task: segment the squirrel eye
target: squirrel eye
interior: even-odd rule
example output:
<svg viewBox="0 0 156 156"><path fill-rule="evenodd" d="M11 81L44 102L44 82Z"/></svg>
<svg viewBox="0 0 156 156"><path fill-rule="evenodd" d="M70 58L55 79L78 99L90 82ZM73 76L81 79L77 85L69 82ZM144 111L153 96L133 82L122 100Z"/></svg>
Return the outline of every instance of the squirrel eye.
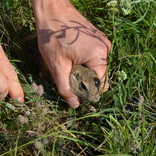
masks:
<svg viewBox="0 0 156 156"><path fill-rule="evenodd" d="M87 88L83 82L80 82L80 88L84 90L88 91Z"/></svg>
<svg viewBox="0 0 156 156"><path fill-rule="evenodd" d="M92 79L95 81L95 85L98 89L99 88L101 83L99 78L95 77Z"/></svg>

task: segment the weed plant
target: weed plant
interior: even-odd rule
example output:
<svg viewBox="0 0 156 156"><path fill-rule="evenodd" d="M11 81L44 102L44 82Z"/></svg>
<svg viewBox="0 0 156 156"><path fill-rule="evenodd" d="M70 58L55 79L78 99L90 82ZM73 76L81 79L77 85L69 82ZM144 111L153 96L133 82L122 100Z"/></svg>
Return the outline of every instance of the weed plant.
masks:
<svg viewBox="0 0 156 156"><path fill-rule="evenodd" d="M68 107L66 103L58 94L55 86L52 81L45 80L43 74L39 73L36 64L32 65L33 59L23 42L23 38L27 36L35 33L34 20L30 2L26 0L1 0L0 5L0 41L7 55L11 62L15 67L22 85L24 89L26 102L22 104L13 99L9 100L9 98L0 101L0 155L23 156L35 156L39 155L48 156L105 156L156 156L156 10L156 0L119 0L115 1L105 0L72 0L73 5L89 20L99 29L107 34L112 43L112 48L109 56L108 65L108 73L110 88L107 92L101 95L101 100L97 103L81 104L80 108L74 110ZM34 46L35 42L29 45Z"/></svg>

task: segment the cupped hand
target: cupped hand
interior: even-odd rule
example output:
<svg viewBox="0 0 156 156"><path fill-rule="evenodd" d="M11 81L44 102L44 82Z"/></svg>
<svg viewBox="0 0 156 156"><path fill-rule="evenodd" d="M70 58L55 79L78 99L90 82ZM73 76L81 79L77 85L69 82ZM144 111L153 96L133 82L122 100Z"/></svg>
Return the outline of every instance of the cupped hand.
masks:
<svg viewBox="0 0 156 156"><path fill-rule="evenodd" d="M107 63L107 59L109 51L110 51L111 45L110 41L107 39L106 35L101 32L97 29L87 20L74 8L71 5L70 7L62 6L60 11L50 11L50 7L48 7L42 12L41 10L34 8L37 31L39 49L45 61L48 66L57 86L58 91L63 98L68 102L70 107L74 108L78 107L80 102L78 97L73 93L71 92L70 87L69 77L72 67L72 65L77 64L83 64L87 67L95 71L101 82L104 82L106 75ZM101 87L105 91L109 88L108 81L106 84L102 83Z"/></svg>
<svg viewBox="0 0 156 156"><path fill-rule="evenodd" d="M2 46L0 44L0 99L3 99L9 94L11 98L15 98L16 99L20 102L24 102L24 94L21 86L18 79L16 72L15 72L13 67L10 63L3 50Z"/></svg>

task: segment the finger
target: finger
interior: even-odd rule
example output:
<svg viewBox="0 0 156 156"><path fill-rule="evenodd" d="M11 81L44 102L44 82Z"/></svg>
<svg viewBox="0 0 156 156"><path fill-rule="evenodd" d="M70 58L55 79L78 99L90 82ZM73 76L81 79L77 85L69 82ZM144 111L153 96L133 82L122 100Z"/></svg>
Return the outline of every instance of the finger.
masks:
<svg viewBox="0 0 156 156"><path fill-rule="evenodd" d="M7 80L1 72L0 73L0 98L1 100L5 98L7 95L9 91L9 86Z"/></svg>
<svg viewBox="0 0 156 156"><path fill-rule="evenodd" d="M15 72L13 67L10 63L3 50L1 46L0 47L0 70L1 74L5 77L8 83L9 87L9 91L8 91L11 98L15 98L19 100L20 102L24 102L24 94L21 86L18 79L16 72Z"/></svg>
<svg viewBox="0 0 156 156"><path fill-rule="evenodd" d="M24 101L24 95L23 90L18 79L17 75L14 70L12 71L7 75L10 75L9 82L9 94L11 98L16 98L18 101L23 103Z"/></svg>
<svg viewBox="0 0 156 156"><path fill-rule="evenodd" d="M67 101L69 106L72 108L76 108L78 107L80 102L79 103L79 98L73 93L71 92L70 87L70 83L69 78L70 80L70 74L72 67L72 65L67 63L63 64L65 65L57 65L54 72L54 70L51 71L51 72L54 78L55 82L57 86L58 91L63 98Z"/></svg>
<svg viewBox="0 0 156 156"><path fill-rule="evenodd" d="M103 37L100 38L103 40L103 45L99 44L99 45L97 44L95 49L92 49L94 54L94 56L88 60L85 64L87 67L95 71L97 75L97 76L101 81L101 91L104 92L108 90L109 86L107 75L107 59L109 52L111 48L111 43L107 38L103 36Z"/></svg>
<svg viewBox="0 0 156 156"><path fill-rule="evenodd" d="M88 61L85 65L87 67L92 70L96 72L97 76L100 80L101 81L101 85L100 87L102 91L103 92L107 91L109 87L109 85L107 77L107 60L101 59L100 60L97 56L97 58L92 59Z"/></svg>

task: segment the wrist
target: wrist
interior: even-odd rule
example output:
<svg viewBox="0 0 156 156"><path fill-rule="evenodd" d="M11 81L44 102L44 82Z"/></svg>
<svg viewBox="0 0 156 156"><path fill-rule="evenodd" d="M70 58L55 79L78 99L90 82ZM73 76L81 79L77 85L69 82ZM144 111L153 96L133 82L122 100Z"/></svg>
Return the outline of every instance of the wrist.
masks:
<svg viewBox="0 0 156 156"><path fill-rule="evenodd" d="M60 16L58 15L62 15L65 14L65 10L64 8L68 9L70 8L74 8L72 4L71 4L69 0L31 0L32 5L33 9L36 22L38 23L43 20L46 19L46 21L49 17L50 18L49 20L53 19L51 18L56 18Z"/></svg>
<svg viewBox="0 0 156 156"><path fill-rule="evenodd" d="M31 0L32 5L34 10L37 11L38 8L39 10L39 8L43 10L47 10L47 9L51 8L51 10L55 10L54 11L61 7L67 6L65 7L71 6L72 6L72 5L69 0Z"/></svg>

